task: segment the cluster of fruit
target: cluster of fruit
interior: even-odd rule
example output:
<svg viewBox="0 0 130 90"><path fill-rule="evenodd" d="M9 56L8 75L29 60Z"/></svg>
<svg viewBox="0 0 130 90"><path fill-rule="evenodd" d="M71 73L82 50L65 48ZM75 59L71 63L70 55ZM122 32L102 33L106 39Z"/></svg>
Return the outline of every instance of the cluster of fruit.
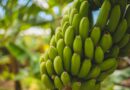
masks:
<svg viewBox="0 0 130 90"><path fill-rule="evenodd" d="M122 57L126 55L130 50L130 7L128 4L127 0L75 0L73 4L68 11L63 17L62 21L61 22L61 26L56 29L55 35L52 36L50 43L50 47L46 53L41 57L40 63L40 67L42 80L45 86L50 90L100 90L100 85L102 81L116 69L118 60L117 61L118 57ZM93 24L93 19L92 12L97 9L99 9L99 14L95 24Z"/></svg>

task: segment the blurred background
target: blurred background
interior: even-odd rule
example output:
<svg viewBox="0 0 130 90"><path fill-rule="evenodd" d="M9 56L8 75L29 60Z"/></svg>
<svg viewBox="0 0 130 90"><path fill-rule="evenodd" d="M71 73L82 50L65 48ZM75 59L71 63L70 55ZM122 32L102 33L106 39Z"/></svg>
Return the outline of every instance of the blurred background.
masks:
<svg viewBox="0 0 130 90"><path fill-rule="evenodd" d="M48 49L49 45L48 46L51 37L54 33L56 28L57 27L59 26L63 15L72 3L72 0L0 0L0 90L46 90L40 79L39 64L39 57ZM102 83L102 90L130 90L130 62L128 57L125 57L123 61L119 62L119 66L117 71L116 71ZM92 14L94 15L94 19L95 21L98 14L98 11L96 11Z"/></svg>

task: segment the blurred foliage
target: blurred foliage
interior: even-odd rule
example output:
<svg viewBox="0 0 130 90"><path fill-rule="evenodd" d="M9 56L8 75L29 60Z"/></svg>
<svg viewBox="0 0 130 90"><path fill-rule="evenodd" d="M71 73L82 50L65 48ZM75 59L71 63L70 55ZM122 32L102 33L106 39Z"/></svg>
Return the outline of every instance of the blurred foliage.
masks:
<svg viewBox="0 0 130 90"><path fill-rule="evenodd" d="M4 81L8 82L9 80L14 81L14 84L15 90L19 81L20 85L18 90L20 90L20 86L21 87L26 90L28 87L28 90L45 90L40 80L39 63L39 56L44 53L45 50L47 50L49 41L51 36L54 32L55 28L60 24L61 17L62 19L63 8L69 4L72 0L0 0L0 51L0 82ZM34 32L32 35L32 28ZM38 31L39 32L41 33L39 35ZM3 85L1 87L1 84L0 85L0 89Z"/></svg>
<svg viewBox="0 0 130 90"><path fill-rule="evenodd" d="M45 90L44 86L40 80L39 63L39 56L44 53L45 50L50 46L48 45L50 38L54 32L56 27L60 24L60 19L61 21L62 16L68 8L67 6L71 5L72 0L0 0L0 82L2 81L6 81L6 85L4 86L8 86L7 83L9 81L18 81L20 82L23 89L21 90ZM119 74L117 75L113 74L113 75L107 78L103 83L103 89L101 90L115 90L112 88L115 88L115 82L118 83L122 80L123 80L123 76ZM130 73L129 69L120 73L123 73L122 74L130 77ZM125 89L121 87L121 89L115 89L116 90L128 90L130 89ZM6 90L6 89L1 89L3 85L0 84L0 90ZM31 31L33 27L34 31ZM35 31L33 34L31 32ZM7 90L10 89L12 88L8 88Z"/></svg>

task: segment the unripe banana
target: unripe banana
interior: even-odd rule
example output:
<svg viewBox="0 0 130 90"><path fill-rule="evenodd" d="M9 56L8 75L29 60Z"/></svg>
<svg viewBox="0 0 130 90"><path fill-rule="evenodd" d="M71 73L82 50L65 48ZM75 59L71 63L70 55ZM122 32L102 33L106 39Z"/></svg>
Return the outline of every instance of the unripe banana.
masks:
<svg viewBox="0 0 130 90"><path fill-rule="evenodd" d="M50 41L50 45L52 46L56 46L55 37L55 35L53 35Z"/></svg>
<svg viewBox="0 0 130 90"><path fill-rule="evenodd" d="M109 54L108 53L108 57L115 58L117 58L119 54L119 50L120 50L119 46L116 46L112 47L112 48Z"/></svg>
<svg viewBox="0 0 130 90"><path fill-rule="evenodd" d="M49 59L48 50L40 57L40 63L43 62L45 62Z"/></svg>
<svg viewBox="0 0 130 90"><path fill-rule="evenodd" d="M65 43L66 45L72 47L73 46L74 36L74 30L72 26L69 26L66 31L65 34L65 39L64 37Z"/></svg>
<svg viewBox="0 0 130 90"><path fill-rule="evenodd" d="M78 34L80 32L78 31L79 27L80 19L81 19L79 14L74 14L74 16L72 22L72 26L74 27L75 33L76 34Z"/></svg>
<svg viewBox="0 0 130 90"><path fill-rule="evenodd" d="M59 39L57 43L57 49L59 56L63 57L63 50L65 46L64 40L63 39Z"/></svg>
<svg viewBox="0 0 130 90"><path fill-rule="evenodd" d="M76 36L73 44L73 48L74 52L75 52L81 55L82 51L82 40L80 36Z"/></svg>
<svg viewBox="0 0 130 90"><path fill-rule="evenodd" d="M126 19L124 19L120 22L119 26L113 36L113 42L116 43L117 43L121 40L125 33L127 29L127 23Z"/></svg>
<svg viewBox="0 0 130 90"><path fill-rule="evenodd" d="M91 61L92 60L86 59L82 62L82 63L78 76L80 78L86 78L86 77L88 74L92 66Z"/></svg>
<svg viewBox="0 0 130 90"><path fill-rule="evenodd" d="M70 85L71 83L70 77L68 73L67 72L63 72L61 75L61 81L62 81L64 86Z"/></svg>
<svg viewBox="0 0 130 90"><path fill-rule="evenodd" d="M70 13L69 17L70 17L69 22L71 25L75 14L79 13L77 12L79 11L75 8L73 8Z"/></svg>
<svg viewBox="0 0 130 90"><path fill-rule="evenodd" d="M69 20L69 16L68 15L64 15L63 19L62 19L61 23L62 29L63 27L66 21L67 23Z"/></svg>
<svg viewBox="0 0 130 90"><path fill-rule="evenodd" d="M62 30L63 36L64 36L67 29L70 25L71 24L67 21L66 21L63 26Z"/></svg>
<svg viewBox="0 0 130 90"><path fill-rule="evenodd" d="M80 89L81 85L81 82L74 82L72 85L72 90L82 90Z"/></svg>
<svg viewBox="0 0 130 90"><path fill-rule="evenodd" d="M122 56L128 56L130 52L130 42L128 42L128 44L124 47L122 48L119 55Z"/></svg>
<svg viewBox="0 0 130 90"><path fill-rule="evenodd" d="M54 90L54 86L52 82L49 77L45 74L43 74L41 78L42 78L43 83L45 86L47 88L51 90Z"/></svg>
<svg viewBox="0 0 130 90"><path fill-rule="evenodd" d="M80 0L74 0L74 4L73 4L72 8L76 8L79 12L80 7L79 7L81 4Z"/></svg>
<svg viewBox="0 0 130 90"><path fill-rule="evenodd" d="M84 47L85 51L85 56L91 59L93 59L94 49L94 45L92 40L90 39L92 38L86 38Z"/></svg>
<svg viewBox="0 0 130 90"><path fill-rule="evenodd" d="M60 38L64 37L63 36L61 32L62 31L61 27L59 27L56 29L55 38L55 42L57 42Z"/></svg>
<svg viewBox="0 0 130 90"><path fill-rule="evenodd" d="M71 74L73 75L77 75L79 72L80 67L81 59L79 54L74 53L72 57L71 64Z"/></svg>
<svg viewBox="0 0 130 90"><path fill-rule="evenodd" d="M46 69L46 62L41 62L40 67L40 72L41 74L45 74L47 72Z"/></svg>
<svg viewBox="0 0 130 90"><path fill-rule="evenodd" d="M44 62L44 55L41 55L40 59L39 57L39 61L40 63Z"/></svg>
<svg viewBox="0 0 130 90"><path fill-rule="evenodd" d="M99 66L96 66L92 67L92 68L89 73L87 77L87 79L90 79L98 77L99 73L100 75L100 71L101 71Z"/></svg>
<svg viewBox="0 0 130 90"><path fill-rule="evenodd" d="M63 88L63 84L61 80L58 76L55 76L54 81L54 83L57 89L62 90Z"/></svg>
<svg viewBox="0 0 130 90"><path fill-rule="evenodd" d="M70 47L66 46L63 51L63 62L65 70L69 72L70 70L71 61L72 55L72 51Z"/></svg>
<svg viewBox="0 0 130 90"><path fill-rule="evenodd" d="M83 17L88 16L89 10L89 5L88 1L83 1L80 6L80 8L79 13L81 17Z"/></svg>
<svg viewBox="0 0 130 90"><path fill-rule="evenodd" d="M125 17L127 21L128 25L128 28L130 28L130 5L128 5L128 7L126 11ZM130 30L129 29L129 31L130 31Z"/></svg>
<svg viewBox="0 0 130 90"><path fill-rule="evenodd" d="M104 62L99 65L99 66L101 70L101 71L105 71L108 70L117 64L117 62L115 58L109 58L105 60L104 61Z"/></svg>
<svg viewBox="0 0 130 90"><path fill-rule="evenodd" d="M94 27L92 31L91 30L91 35L90 35L93 41L94 45L97 45L100 39L101 35L101 29L98 27Z"/></svg>
<svg viewBox="0 0 130 90"><path fill-rule="evenodd" d="M117 66L117 62L118 57L123 57L130 53L130 42L129 44L130 38L129 31L125 31L130 29L129 22L130 17L129 10L129 4L126 8L126 1L128 0L119 0L88 0L90 1L82 0L75 0L74 4L70 7L66 14L61 21L61 25L57 28L54 34L51 38L50 45L48 51L46 51L45 55L40 58L40 71L42 75L43 84L47 87L48 90L100 90L100 85L102 81L103 80L115 70ZM100 9L100 11L96 22L94 26L93 21L94 23L93 15L93 11L96 9ZM111 7L112 5L112 9L111 11ZM123 2L122 4L120 3ZM128 26L127 24L128 21Z"/></svg>
<svg viewBox="0 0 130 90"><path fill-rule="evenodd" d="M96 81L95 79L90 79L92 80L87 81L83 83L82 82L81 89L79 90L96 90L94 89Z"/></svg>
<svg viewBox="0 0 130 90"><path fill-rule="evenodd" d="M118 44L119 47L122 48L129 42L130 38L130 34L125 34L121 40Z"/></svg>
<svg viewBox="0 0 130 90"><path fill-rule="evenodd" d="M100 44L104 52L105 52L109 49L111 48L112 44L112 36L108 33L106 34L104 34L101 39Z"/></svg>
<svg viewBox="0 0 130 90"><path fill-rule="evenodd" d="M89 21L87 17L83 17L80 22L79 29L79 33L83 41L87 38L85 37L88 37L89 29Z"/></svg>
<svg viewBox="0 0 130 90"><path fill-rule="evenodd" d="M112 34L115 30L119 22L121 14L120 7L119 5L115 5L111 12L110 18L108 23L108 27L111 33L112 31Z"/></svg>
<svg viewBox="0 0 130 90"><path fill-rule="evenodd" d="M58 54L57 50L54 46L50 46L48 53L50 59L53 60L54 60L54 59L57 55Z"/></svg>
<svg viewBox="0 0 130 90"><path fill-rule="evenodd" d="M96 22L96 26L98 26L102 28L104 27L107 21L109 14L109 13L111 9L111 4L109 0L105 0L103 3L103 5L101 7L98 17Z"/></svg>
<svg viewBox="0 0 130 90"><path fill-rule="evenodd" d="M95 53L95 57L94 61L99 64L102 63L102 62L104 58L104 54L103 50L99 45L97 48L96 46Z"/></svg>
<svg viewBox="0 0 130 90"><path fill-rule="evenodd" d="M56 56L55 60L54 58L54 64L53 62L54 65L54 69L55 71L58 75L62 75L60 74L64 71L63 66L62 60L60 56Z"/></svg>
<svg viewBox="0 0 130 90"><path fill-rule="evenodd" d="M102 81L112 73L113 73L113 70L114 72L117 66L117 63L116 65L112 67L108 70L103 72L97 77L97 81L101 81L100 82Z"/></svg>
<svg viewBox="0 0 130 90"><path fill-rule="evenodd" d="M52 76L54 74L54 70L52 61L51 60L47 60L46 65L46 69L49 76Z"/></svg>

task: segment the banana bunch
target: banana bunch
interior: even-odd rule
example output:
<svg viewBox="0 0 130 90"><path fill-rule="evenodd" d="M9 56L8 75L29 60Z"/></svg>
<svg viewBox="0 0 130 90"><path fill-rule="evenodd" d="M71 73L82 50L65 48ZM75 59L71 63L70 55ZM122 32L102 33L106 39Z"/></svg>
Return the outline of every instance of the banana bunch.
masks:
<svg viewBox="0 0 130 90"><path fill-rule="evenodd" d="M118 57L122 57L127 55L130 50L130 35L129 31L130 25L130 5L128 8L127 6L127 2L120 0L122 3L119 2L119 0L91 0L89 1L85 0L75 0L72 6L64 16L59 27L58 26L55 33L52 37L50 42L50 46L49 48L40 59L40 67L41 77L44 85L50 90L100 90L101 82L116 69L118 60ZM100 7L100 11L97 20L95 24L93 24L93 18L92 13L93 9L91 7L93 2L89 2L94 1ZM124 8L125 12L122 12L122 7L126 7Z"/></svg>

